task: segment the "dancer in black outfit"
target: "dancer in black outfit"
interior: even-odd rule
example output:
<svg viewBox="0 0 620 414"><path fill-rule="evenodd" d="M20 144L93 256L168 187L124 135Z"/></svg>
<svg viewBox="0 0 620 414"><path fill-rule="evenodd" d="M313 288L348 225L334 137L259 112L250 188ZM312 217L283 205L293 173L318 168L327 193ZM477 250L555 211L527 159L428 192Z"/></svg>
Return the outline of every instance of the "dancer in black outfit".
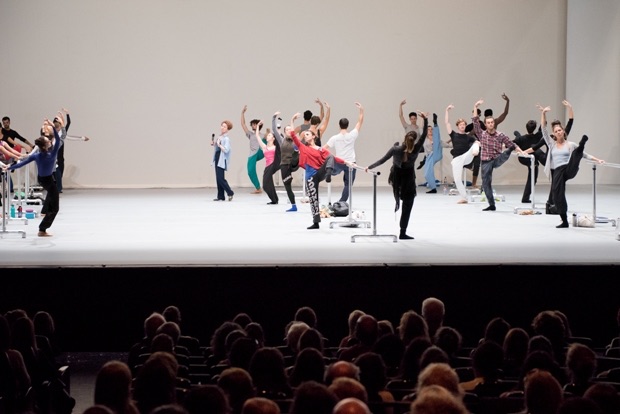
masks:
<svg viewBox="0 0 620 414"><path fill-rule="evenodd" d="M399 239L404 240L409 240L414 238L406 234L409 220L416 195L415 172L414 164L422 148L427 135L428 127L427 113L420 113L424 120L421 137L416 131L411 131L406 134L403 142L394 144L382 158L367 167L366 170L375 168L392 158L393 164L389 180L393 188L396 204L395 211L399 211L400 203L402 199L402 209L400 221L400 232Z"/></svg>

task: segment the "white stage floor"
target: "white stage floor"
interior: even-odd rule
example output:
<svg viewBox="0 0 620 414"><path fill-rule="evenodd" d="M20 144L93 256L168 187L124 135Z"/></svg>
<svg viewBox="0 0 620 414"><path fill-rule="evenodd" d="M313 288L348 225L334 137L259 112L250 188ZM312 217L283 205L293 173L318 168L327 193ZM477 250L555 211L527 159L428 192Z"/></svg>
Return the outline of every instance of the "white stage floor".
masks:
<svg viewBox="0 0 620 414"><path fill-rule="evenodd" d="M280 194L280 205L267 205L268 196L250 194L251 188L236 188L233 202L214 202L215 189L67 189L61 196L61 210L50 232L55 236L48 238L37 238L38 217L25 224L21 221L9 221L5 226L7 231L26 230L26 237L12 233L3 233L0 242L0 263L5 267L61 267L228 266L451 265L517 265L620 264L620 243L615 221L620 215L620 185L597 185L596 215L613 220L590 228L555 229L560 217L544 214L544 203L550 187L546 184L537 186L537 204L543 215L515 215L515 207L530 207L521 203L522 186L498 186L495 191L505 196L506 201L497 203L497 212L482 212L487 203L456 204L458 196L427 194L425 188L419 186L408 231L416 239L393 242L392 237L376 237L372 235L398 235L398 216L393 213L394 202L390 187L382 187L378 189L376 231L373 227L373 190L367 187L354 187L353 210L363 210L370 227L346 227L329 224L346 222L347 218L324 219L319 230L306 230L311 223L309 204L298 202L299 212L287 213L286 194ZM568 185L569 213L593 213L593 194L591 185ZM332 201L336 201L341 190L336 178L332 192ZM321 204L327 204L327 185L321 184ZM352 235L370 236L358 238L352 243Z"/></svg>

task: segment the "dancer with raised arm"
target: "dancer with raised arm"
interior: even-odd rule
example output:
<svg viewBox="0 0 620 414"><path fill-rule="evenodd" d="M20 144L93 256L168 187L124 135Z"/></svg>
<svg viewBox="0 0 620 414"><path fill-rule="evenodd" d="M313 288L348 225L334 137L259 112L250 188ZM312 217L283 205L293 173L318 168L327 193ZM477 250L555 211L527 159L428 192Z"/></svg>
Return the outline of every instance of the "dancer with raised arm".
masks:
<svg viewBox="0 0 620 414"><path fill-rule="evenodd" d="M424 145L424 150L426 153L426 160L423 165L425 178L429 189L426 193L437 193L436 187L435 164L439 162L443 158L442 141L441 141L439 128L437 122L437 114L433 113L433 125L428 125L427 136Z"/></svg>
<svg viewBox="0 0 620 414"><path fill-rule="evenodd" d="M453 147L451 151L453 158L451 163L454 181L461 198L457 203L460 204L467 204L467 195L465 185L462 180L462 172L463 168L472 169L474 158L479 154L480 146L475 136L465 132L467 124L465 120L460 118L456 121L456 125L458 132L452 129L449 119L449 111L455 107L451 103L446 109L444 118L446 129L451 139Z"/></svg>
<svg viewBox="0 0 620 414"><path fill-rule="evenodd" d="M512 151L516 149L519 154L524 154L519 147L515 144L502 132L498 132L495 128L495 119L491 116L487 116L484 121L486 129L482 130L477 113L478 107L485 101L481 99L474 104L472 121L474 133L480 142L481 148L481 165L483 185L483 189L489 206L482 211L495 211L496 209L492 185L492 178L493 170L504 164L509 158ZM507 150L503 150L503 146L507 146Z"/></svg>
<svg viewBox="0 0 620 414"><path fill-rule="evenodd" d="M602 164L605 161L584 152L585 143L588 141L588 137L583 135L579 144L566 140L566 133L559 123L553 127L553 133L555 140L548 133L546 123L546 113L550 110L550 106L544 107L537 105L541 113L541 125L543 138L549 148L547 152L547 159L545 167L545 172L549 177L549 170L551 170L551 186L552 200L562 221L556 228L568 228L569 226L567 218L566 183L570 179L574 178L579 170L579 165L582 157Z"/></svg>
<svg viewBox="0 0 620 414"><path fill-rule="evenodd" d="M220 128L221 132L219 137L215 141L210 144L214 146L214 153L212 161L212 165L215 165L217 192L217 196L213 201L224 201L225 199L224 193L228 194L228 201L232 201L234 194L225 177L225 173L227 170L230 162L231 150L230 139L227 133L232 129L233 125L231 121L226 120L221 123Z"/></svg>
<svg viewBox="0 0 620 414"><path fill-rule="evenodd" d="M255 138L259 145L265 157L265 166L263 174L263 188L270 200L268 204L273 205L278 204L279 199L276 191L273 176L280 169L280 147L279 143L276 139L274 134L271 130L267 129L265 135L266 144L261 138L259 134L259 129L263 126L263 121L259 121L258 127L255 131Z"/></svg>
<svg viewBox="0 0 620 414"><path fill-rule="evenodd" d="M292 174L299 166L299 164L293 165L293 157L296 152L299 153L295 146L291 137L291 125L286 125L283 130L284 137L280 134L281 126L277 122L281 113L278 111L274 113L272 120L272 129L275 137L280 147L280 154L281 158L280 163L280 171L282 179L291 206L286 212L293 212L297 211L295 195L292 189Z"/></svg>
<svg viewBox="0 0 620 414"><path fill-rule="evenodd" d="M317 145L315 141L316 137L315 133L309 129L303 132L303 142L296 136L294 123L299 117L301 113L296 113L291 120L291 138L300 151L300 165L303 163L305 170L305 177L312 215L313 217L313 224L307 229L319 229L320 217L319 192L319 183L324 179L330 179L334 166L334 161L341 164L354 165L346 162L341 158L333 156L328 150Z"/></svg>
<svg viewBox="0 0 620 414"><path fill-rule="evenodd" d="M59 194L53 173L56 165L58 152L61 146L64 145L64 139L59 136L58 132L52 123L46 118L42 126L43 135L35 140L35 144L39 150L33 151L23 160L11 166L3 168L12 171L30 163L35 161L37 166L39 183L47 193L43 206L46 212L45 216L39 225L38 237L48 237L52 235L46 231L52 225L55 218L59 211ZM61 127L64 123L61 119Z"/></svg>
<svg viewBox="0 0 620 414"><path fill-rule="evenodd" d="M245 114L247 110L247 105L244 105L241 114L241 125L245 134L249 141L249 153L247 161L247 173L249 178L255 189L252 193L255 194L260 194L262 191L259 179L257 174L256 167L257 162L263 159L264 155L260 147L254 138L255 132L261 128L258 126L259 120L253 118L250 122L250 128L246 125Z"/></svg>
<svg viewBox="0 0 620 414"><path fill-rule="evenodd" d="M392 170L389 181L393 187L393 191L396 203L395 208L395 213L399 208L402 199L402 209L400 221L400 230L399 239L404 240L408 240L415 239L411 236L407 235L407 229L412 209L416 195L415 172L414 164L417 157L423 146L428 130L428 122L426 113L420 113L424 120L423 131L420 137L416 131L410 131L406 133L402 143L395 143L382 158L368 166L366 170L373 169L384 163L391 158L393 162Z"/></svg>

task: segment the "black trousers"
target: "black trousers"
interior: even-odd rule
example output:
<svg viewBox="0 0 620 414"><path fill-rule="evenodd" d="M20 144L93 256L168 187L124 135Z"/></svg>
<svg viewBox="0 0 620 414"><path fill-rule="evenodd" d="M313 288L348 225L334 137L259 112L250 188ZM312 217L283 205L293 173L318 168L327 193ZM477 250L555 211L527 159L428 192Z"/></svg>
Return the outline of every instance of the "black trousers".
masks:
<svg viewBox="0 0 620 414"><path fill-rule="evenodd" d="M38 182L47 193L46 197L44 201L42 211L45 211L45 216L39 225L39 231L44 232L51 227L59 210L59 191L53 174L49 176L38 176Z"/></svg>

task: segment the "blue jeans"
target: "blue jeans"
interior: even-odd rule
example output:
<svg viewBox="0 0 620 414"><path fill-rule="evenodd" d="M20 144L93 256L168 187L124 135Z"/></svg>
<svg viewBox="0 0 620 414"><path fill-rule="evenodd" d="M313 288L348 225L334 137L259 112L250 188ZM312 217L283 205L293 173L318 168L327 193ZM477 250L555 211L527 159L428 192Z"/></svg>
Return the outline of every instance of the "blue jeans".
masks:
<svg viewBox="0 0 620 414"><path fill-rule="evenodd" d="M344 184L344 187L339 201L348 201L349 196L349 192L350 186L352 186L355 180L356 173L356 169L352 169L351 174L349 174L349 168L346 164L342 164L334 162L333 173L332 171L332 176L340 174L342 172L344 172L343 180Z"/></svg>
<svg viewBox="0 0 620 414"><path fill-rule="evenodd" d="M505 151L495 158L491 160L481 162L482 178L483 182L482 187L487 199L489 206L495 206L495 201L493 193L492 184L492 177L493 169L500 167L504 163L508 160L512 151L510 149Z"/></svg>

